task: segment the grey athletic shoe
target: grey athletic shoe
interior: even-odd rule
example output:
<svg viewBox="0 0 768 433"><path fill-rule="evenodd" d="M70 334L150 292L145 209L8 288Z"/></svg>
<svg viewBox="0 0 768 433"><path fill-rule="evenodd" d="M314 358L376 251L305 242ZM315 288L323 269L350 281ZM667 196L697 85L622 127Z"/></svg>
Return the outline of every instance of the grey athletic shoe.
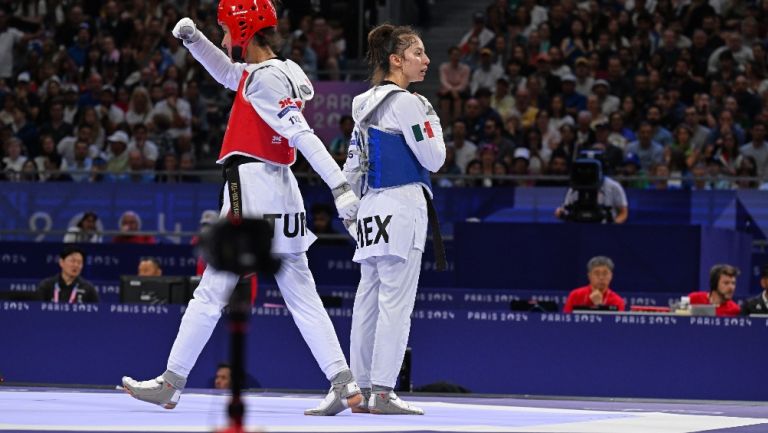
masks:
<svg viewBox="0 0 768 433"><path fill-rule="evenodd" d="M399 398L394 391L384 391L372 393L368 405L369 412L373 414L390 415L424 415L424 411L420 408L413 406Z"/></svg>
<svg viewBox="0 0 768 433"><path fill-rule="evenodd" d="M371 394L371 388L361 388L361 393L363 398L360 404L356 406L351 407L351 411L354 413L370 413L368 405L369 405L369 401Z"/></svg>
<svg viewBox="0 0 768 433"><path fill-rule="evenodd" d="M160 376L154 379L139 382L130 377L123 377L122 382L124 389L133 397L139 400L158 405L166 409L174 409L178 403L187 379L168 370Z"/></svg>
<svg viewBox="0 0 768 433"><path fill-rule="evenodd" d="M333 416L351 407L353 408L359 405L362 401L361 391L356 382L352 381L344 384L333 384L325 398L316 408L305 410L304 414L314 416Z"/></svg>

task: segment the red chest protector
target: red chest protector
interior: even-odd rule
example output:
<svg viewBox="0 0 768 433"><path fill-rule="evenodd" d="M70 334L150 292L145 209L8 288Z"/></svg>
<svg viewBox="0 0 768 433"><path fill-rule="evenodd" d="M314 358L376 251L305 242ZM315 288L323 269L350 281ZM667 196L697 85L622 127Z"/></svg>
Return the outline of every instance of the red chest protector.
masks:
<svg viewBox="0 0 768 433"><path fill-rule="evenodd" d="M292 165L296 159L296 149L290 146L287 139L275 131L268 123L263 120L250 103L243 95L243 90L249 74L248 71L244 71L239 84L237 92L231 111L220 154L218 160L222 161L229 155L234 153L248 155L266 161L281 165Z"/></svg>

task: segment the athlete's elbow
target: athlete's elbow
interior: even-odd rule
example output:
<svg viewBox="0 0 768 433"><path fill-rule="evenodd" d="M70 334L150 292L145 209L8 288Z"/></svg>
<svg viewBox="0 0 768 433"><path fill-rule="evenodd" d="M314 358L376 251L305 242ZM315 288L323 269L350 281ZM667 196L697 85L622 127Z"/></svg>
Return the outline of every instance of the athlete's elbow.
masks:
<svg viewBox="0 0 768 433"><path fill-rule="evenodd" d="M431 172L436 173L443 165L445 161L445 155L443 154L442 158L436 158L423 166Z"/></svg>
<svg viewBox="0 0 768 433"><path fill-rule="evenodd" d="M438 171L444 165L446 157L446 152L444 147L441 147L435 154L430 163L426 168L430 171L434 173Z"/></svg>

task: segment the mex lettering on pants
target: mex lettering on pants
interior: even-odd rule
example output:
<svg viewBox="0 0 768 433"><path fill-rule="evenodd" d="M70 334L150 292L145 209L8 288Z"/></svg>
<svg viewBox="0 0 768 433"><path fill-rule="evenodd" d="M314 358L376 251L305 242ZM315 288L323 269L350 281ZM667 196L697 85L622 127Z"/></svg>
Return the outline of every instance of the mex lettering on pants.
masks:
<svg viewBox="0 0 768 433"><path fill-rule="evenodd" d="M391 221L392 215L388 215L383 218L378 215L363 218L357 220L357 246L360 248L378 244L380 242L389 243L389 239L388 226Z"/></svg>
<svg viewBox="0 0 768 433"><path fill-rule="evenodd" d="M306 217L304 212L288 214L264 214L263 218L269 222L274 228L276 220L281 219L283 220L283 233L286 238L293 238L297 236L305 236L307 231L306 226Z"/></svg>

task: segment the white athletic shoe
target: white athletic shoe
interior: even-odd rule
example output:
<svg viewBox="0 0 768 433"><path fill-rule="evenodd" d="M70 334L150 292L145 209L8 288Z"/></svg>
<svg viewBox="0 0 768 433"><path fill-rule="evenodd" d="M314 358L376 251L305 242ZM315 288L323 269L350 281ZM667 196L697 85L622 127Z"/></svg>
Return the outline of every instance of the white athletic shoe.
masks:
<svg viewBox="0 0 768 433"><path fill-rule="evenodd" d="M423 409L413 406L399 398L394 391L385 392L376 392L371 394L368 405L368 408L371 414L392 415L424 415Z"/></svg>
<svg viewBox="0 0 768 433"><path fill-rule="evenodd" d="M353 408L359 405L363 399L360 389L356 382L352 381L345 384L332 385L327 395L316 408L305 410L304 414L314 416L333 416L351 407Z"/></svg>
<svg viewBox="0 0 768 433"><path fill-rule="evenodd" d="M186 383L186 379L170 371L167 371L157 378L139 382L132 378L127 376L122 378L122 383L124 388L130 395L139 400L158 405L166 409L171 409L175 408L179 401L183 390Z"/></svg>

